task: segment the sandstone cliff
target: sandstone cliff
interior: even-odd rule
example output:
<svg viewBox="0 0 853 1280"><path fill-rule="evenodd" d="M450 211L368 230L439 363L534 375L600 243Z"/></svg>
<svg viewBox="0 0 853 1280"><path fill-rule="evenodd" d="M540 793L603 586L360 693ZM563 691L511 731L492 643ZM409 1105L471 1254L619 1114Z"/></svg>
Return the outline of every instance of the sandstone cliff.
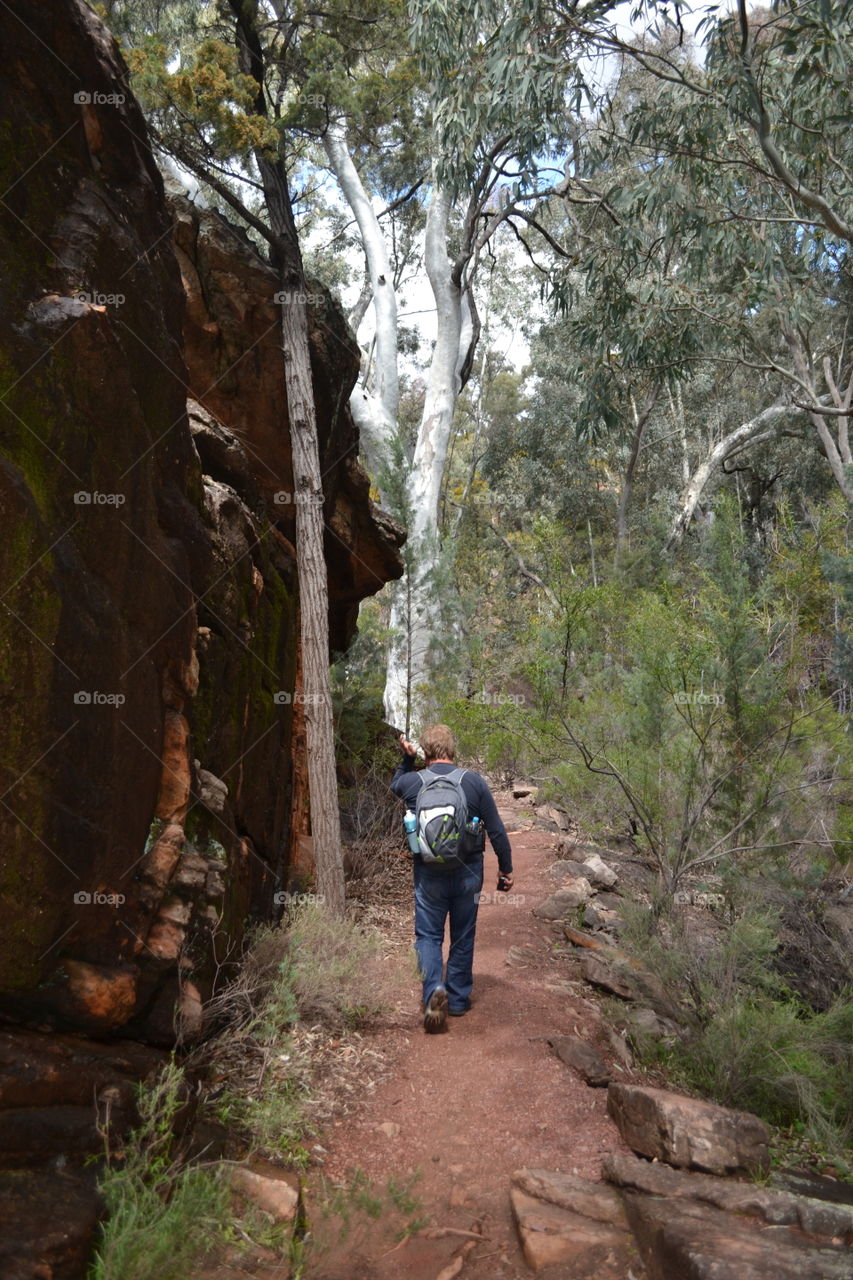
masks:
<svg viewBox="0 0 853 1280"><path fill-rule="evenodd" d="M269 918L288 875L298 588L294 551L287 418L272 275L263 260L215 214L167 205L142 118L111 40L82 0L17 0L3 25L2 279L0 315L0 506L5 534L0 551L0 656L3 682L2 771L0 775L0 1012L10 1019L102 1034L131 1033L161 1044L197 1028L212 972L212 938L220 956L238 940L247 918ZM341 649L352 635L358 601L400 573L398 529L372 507L346 403L357 368L356 352L331 298L313 289L312 348L325 488L332 644Z"/></svg>

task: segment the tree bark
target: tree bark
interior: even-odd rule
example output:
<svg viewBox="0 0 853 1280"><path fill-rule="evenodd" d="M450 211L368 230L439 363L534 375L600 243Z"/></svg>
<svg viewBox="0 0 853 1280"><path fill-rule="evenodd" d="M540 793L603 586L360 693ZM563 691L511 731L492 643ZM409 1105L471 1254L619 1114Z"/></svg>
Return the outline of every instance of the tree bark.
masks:
<svg viewBox="0 0 853 1280"><path fill-rule="evenodd" d="M380 487L381 472L389 463L389 446L396 431L399 400L397 333L397 307L393 272L384 236L378 218L349 152L344 122L332 122L323 139L329 163L357 223L366 260L375 322L375 331L372 375L367 384L357 383L351 395L350 408L359 431L363 451L374 481Z"/></svg>
<svg viewBox="0 0 853 1280"><path fill-rule="evenodd" d="M283 159L260 153L256 156L272 234L271 261L279 272L283 363L287 398L295 494L297 567L300 599L300 623L308 773L317 889L327 910L335 915L344 913L345 894L334 746L334 730L329 675L328 585L324 546L323 497L305 296L305 276ZM237 42L244 70L254 78L258 87L256 112L266 115L263 49L257 26L257 7L238 0L229 0L237 23Z"/></svg>
<svg viewBox="0 0 853 1280"><path fill-rule="evenodd" d="M616 538L614 553L614 567L618 568L621 563L627 538L627 512L633 490L634 479L645 430L660 393L660 385L651 388L643 407L642 412L638 412L633 396L632 403L635 427L630 454L620 494L617 511Z"/></svg>
<svg viewBox="0 0 853 1280"><path fill-rule="evenodd" d="M425 265L437 311L437 336L431 362L422 415L410 476L408 496L411 515L407 548L410 570L395 592L390 624L392 637L386 672L385 715L390 724L407 727L421 718L424 705L423 692L429 678L432 652L440 624L432 588L439 561L439 504L455 407L462 384L463 367L470 353L473 319L463 286L455 280L446 248L451 201L448 192L436 187L428 210L425 237Z"/></svg>

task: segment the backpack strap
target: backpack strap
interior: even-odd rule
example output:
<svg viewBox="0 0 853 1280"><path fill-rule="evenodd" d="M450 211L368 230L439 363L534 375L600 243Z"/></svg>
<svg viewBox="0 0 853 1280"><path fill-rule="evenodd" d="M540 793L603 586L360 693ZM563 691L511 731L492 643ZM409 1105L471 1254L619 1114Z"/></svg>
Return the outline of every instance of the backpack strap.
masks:
<svg viewBox="0 0 853 1280"><path fill-rule="evenodd" d="M432 770L425 768L419 772L420 787L422 788L427 782L435 780L439 775L435 774Z"/></svg>

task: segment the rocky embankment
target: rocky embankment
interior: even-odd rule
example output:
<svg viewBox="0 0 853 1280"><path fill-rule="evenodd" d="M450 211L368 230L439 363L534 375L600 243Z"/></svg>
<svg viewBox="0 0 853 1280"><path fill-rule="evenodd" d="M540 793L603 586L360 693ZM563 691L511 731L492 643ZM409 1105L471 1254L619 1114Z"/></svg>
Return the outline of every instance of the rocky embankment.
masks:
<svg viewBox="0 0 853 1280"><path fill-rule="evenodd" d="M770 1130L758 1117L634 1080L631 1039L653 1037L662 1041L691 1034L692 1013L674 1001L659 979L620 944L625 904L640 901L652 877L630 853L584 844L561 809L535 806L536 789L519 783L514 794L530 803L539 823L554 831L556 858L548 870L555 889L532 913L572 945L565 968L579 984L618 1001L621 1012L607 1014L605 1057L583 1036L556 1035L549 1042L554 1053L592 1089L607 1088L607 1111L632 1154L612 1152L603 1159L601 1182L552 1170L525 1168L514 1174L510 1195L516 1227L526 1262L533 1271L599 1280L800 1280L841 1280L850 1275L853 1256L853 1191L829 1178L770 1174ZM690 883L681 892L682 906L691 913L693 929L713 936L717 894ZM852 924L845 906L831 905L832 943L842 948Z"/></svg>
<svg viewBox="0 0 853 1280"><path fill-rule="evenodd" d="M87 1174L69 1191L69 1168L97 1144L105 1106L117 1130L132 1119L132 1081L156 1068L163 1049L199 1034L213 980L238 947L246 921L275 918L277 894L294 870L294 849L310 857L304 780L299 769L298 579L293 539L292 476L275 278L254 249L217 214L168 201L115 43L83 0L13 0L3 21L2 280L0 307L0 503L5 531L0 552L0 651L3 709L0 823L0 1013L7 1027L0 1048L0 1218L14 1223L29 1167L52 1165L69 1218L95 1222ZM312 285L311 340L324 487L332 645L344 648L353 632L358 601L400 573L400 530L371 504L346 401L358 368L355 348L332 298ZM37 1269L26 1244L0 1247L3 1276L78 1275L79 1253L63 1244L63 1213L48 1212L49 1183L39 1178L41 1204L55 1228Z"/></svg>

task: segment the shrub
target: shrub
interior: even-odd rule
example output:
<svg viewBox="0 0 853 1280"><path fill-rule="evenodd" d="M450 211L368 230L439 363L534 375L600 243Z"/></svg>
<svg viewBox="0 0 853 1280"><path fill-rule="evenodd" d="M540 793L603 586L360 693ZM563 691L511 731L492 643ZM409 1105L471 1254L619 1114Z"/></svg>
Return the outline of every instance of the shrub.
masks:
<svg viewBox="0 0 853 1280"><path fill-rule="evenodd" d="M826 1150L840 1151L850 1142L853 1114L849 1086L853 1065L850 1036L853 1031L853 999L849 995L838 1000L826 1013L813 1013L797 1001L756 996L737 999L720 1011L695 1039L672 1047L673 1063L692 1085L724 1104L750 1110L781 1127L797 1126Z"/></svg>
<svg viewBox="0 0 853 1280"><path fill-rule="evenodd" d="M663 1048L647 1039L634 1038L641 1058L663 1061L682 1081L722 1104L751 1110L774 1125L798 1127L823 1148L840 1151L849 1139L853 1122L853 1103L847 1083L853 1074L853 999L849 990L841 993L825 1011L813 1011L799 999L773 965L778 943L779 911L751 907L723 925L715 941L699 941L679 911L649 927L651 913L626 912L625 937L677 999L690 1008L696 1019L694 1033Z"/></svg>
<svg viewBox="0 0 853 1280"><path fill-rule="evenodd" d="M282 930L286 953L279 972L294 996L299 1018L307 1022L319 1022L333 1029L358 1025L380 1016L388 1008L397 973L384 963L382 939L377 935L366 932L350 919L336 919L325 912L318 904L307 902L297 906Z"/></svg>
<svg viewBox="0 0 853 1280"><path fill-rule="evenodd" d="M140 1125L127 1139L120 1158L110 1157L99 1184L108 1212L89 1274L91 1280L147 1280L156 1275L159 1280L184 1280L194 1264L220 1237L220 1225L227 1216L228 1195L226 1186L205 1169L184 1165L175 1154L174 1124L178 1112L185 1101L183 1071L171 1063L154 1084L139 1088Z"/></svg>

